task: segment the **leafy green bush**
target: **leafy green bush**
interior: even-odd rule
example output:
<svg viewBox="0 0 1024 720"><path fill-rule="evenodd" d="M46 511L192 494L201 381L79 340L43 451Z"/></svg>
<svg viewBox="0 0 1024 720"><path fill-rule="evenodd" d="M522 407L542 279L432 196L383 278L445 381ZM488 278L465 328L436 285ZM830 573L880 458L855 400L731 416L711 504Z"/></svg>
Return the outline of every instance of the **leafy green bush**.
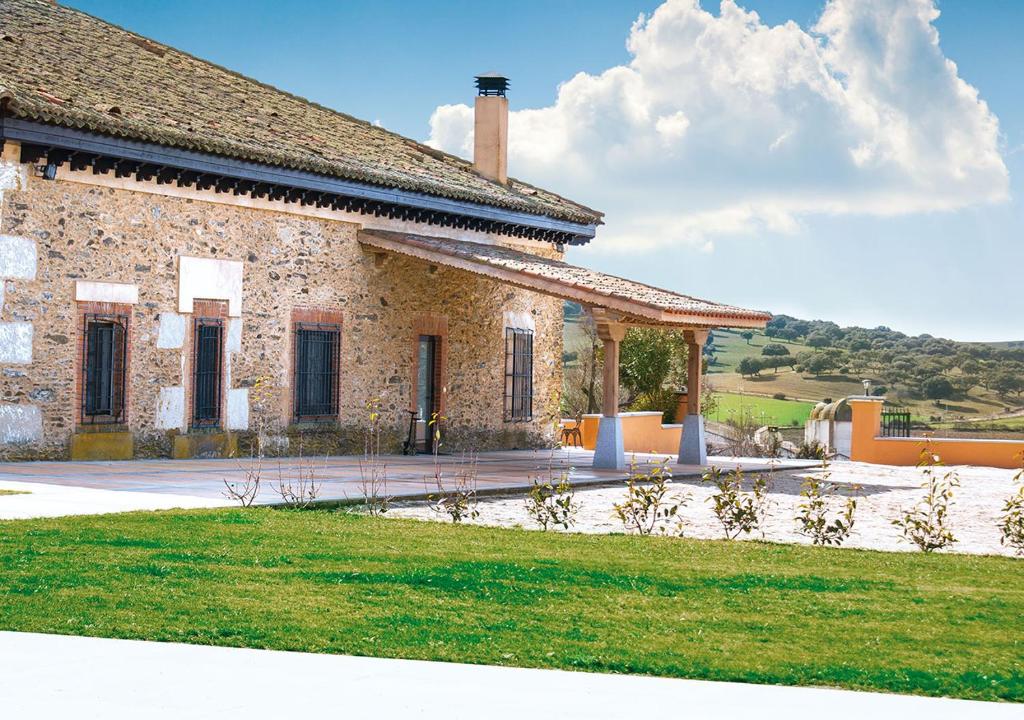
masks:
<svg viewBox="0 0 1024 720"><path fill-rule="evenodd" d="M1019 485L1016 493L1006 500L1003 510L1003 514L1000 519L999 528L1001 532L1001 543L1014 549L1017 554L1024 555L1024 453L1021 457L1022 469L1015 475L1014 479Z"/></svg>
<svg viewBox="0 0 1024 720"><path fill-rule="evenodd" d="M634 465L626 482L627 488L626 499L620 504L614 504L614 514L622 522L625 529L643 535L649 535L656 531L666 534L670 533L678 535L682 535L682 522L677 513L689 500L689 496L684 494L670 495L672 475L667 459L647 473L638 472Z"/></svg>
<svg viewBox="0 0 1024 720"><path fill-rule="evenodd" d="M925 479L922 487L925 491L925 495L915 506L908 510L901 510L900 516L891 523L900 529L905 539L913 543L923 552L930 552L948 547L957 542L949 526L949 509L953 502L953 490L960 485L956 471L950 471L940 475L935 468L942 466L939 456L935 455L927 447L922 451L919 466Z"/></svg>
<svg viewBox="0 0 1024 720"><path fill-rule="evenodd" d="M707 499L712 505L713 513L722 526L726 539L734 539L742 533L749 534L757 530L761 530L767 514L771 477L759 474L754 477L752 490L748 493L742 490L744 476L740 467L726 474L716 467L711 467L703 477L703 481L712 483L719 491Z"/></svg>
<svg viewBox="0 0 1024 720"><path fill-rule="evenodd" d="M537 477L532 478L532 485L526 500L526 512L542 530L546 531L551 527L559 526L568 531L575 523L580 504L574 501L574 491L569 480L569 472L563 472L555 483L549 466L549 476L543 480Z"/></svg>
<svg viewBox="0 0 1024 720"><path fill-rule="evenodd" d="M829 514L837 489L835 485L827 482L830 474L827 460L823 458L821 476L812 475L807 477L802 485L796 520L799 533L811 538L813 545L841 545L852 531L857 503L856 496L849 496L833 520L829 521Z"/></svg>

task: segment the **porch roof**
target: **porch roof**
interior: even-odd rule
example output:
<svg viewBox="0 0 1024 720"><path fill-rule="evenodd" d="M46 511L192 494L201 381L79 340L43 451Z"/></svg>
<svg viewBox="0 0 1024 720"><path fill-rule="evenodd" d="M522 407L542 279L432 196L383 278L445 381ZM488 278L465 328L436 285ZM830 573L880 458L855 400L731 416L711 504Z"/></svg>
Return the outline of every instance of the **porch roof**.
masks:
<svg viewBox="0 0 1024 720"><path fill-rule="evenodd" d="M763 327L771 317L770 313L707 301L507 247L404 233L373 230L362 230L358 239L364 246L417 258L421 260L486 276L517 286L620 314L625 322L693 327Z"/></svg>

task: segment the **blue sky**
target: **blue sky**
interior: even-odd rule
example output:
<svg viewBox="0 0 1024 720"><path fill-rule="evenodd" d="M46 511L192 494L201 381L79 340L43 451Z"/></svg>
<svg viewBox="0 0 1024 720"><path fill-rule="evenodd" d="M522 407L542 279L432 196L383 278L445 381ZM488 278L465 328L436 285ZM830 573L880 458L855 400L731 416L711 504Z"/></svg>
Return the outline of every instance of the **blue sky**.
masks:
<svg viewBox="0 0 1024 720"><path fill-rule="evenodd" d="M886 325L911 333L925 332L967 340L1024 339L1024 210L1018 200L1024 161L1024 105L1015 68L1024 67L1024 3L1001 0L947 0L937 4L941 55L957 64L955 75L976 89L999 125L995 149L1010 178L1001 190L988 165L932 206L920 186L894 180L893 193L909 200L894 211L884 203L889 172L854 183L847 203L836 166L812 161L833 139L802 131L794 142L823 144L788 156L785 164L750 167L714 163L715 153L686 156L691 179L674 187L669 166L652 167L650 175L672 191L668 194L644 188L642 163L623 168L618 195L557 170L557 163L511 159L514 172L607 212L610 223L591 246L572 252L572 261L699 296L846 324ZM420 140L432 137L431 117L438 107L472 102L472 76L479 71L498 69L512 78L512 111L555 106L560 86L581 71L594 76L632 61L626 42L637 15L658 9L659 2L561 1L502 3L470 2L317 2L68 0L67 4L282 88ZM733 186L763 196L765 188L776 188L782 219L760 215L733 224L692 220L706 210L720 209ZM686 209L676 224L700 228L647 245L634 243L635 230L614 227L611 220L662 212L677 197L685 197ZM818 22L824 3L816 0L741 0L740 7L757 12L764 27L793 21L806 31ZM936 68L912 54L899 78L909 94L930 82ZM953 128L979 117L970 109L942 114L943 95L935 93L937 107L920 122L932 129L947 118ZM698 89L679 88L684 111L701 101ZM946 169L948 158L918 157L922 168ZM827 185L830 192L806 208L802 198ZM699 118L684 121L678 131L692 133L703 128ZM800 115L787 102L807 103L788 94L778 99L784 111ZM460 128L456 111L446 128L453 134ZM718 15L718 2L702 2L703 8ZM871 37L851 49L872 50ZM986 182L1001 199L986 199ZM616 128L599 128L604 137L613 137ZM862 185L881 182L874 195ZM702 176L716 191L703 192ZM677 221L668 215L662 229Z"/></svg>

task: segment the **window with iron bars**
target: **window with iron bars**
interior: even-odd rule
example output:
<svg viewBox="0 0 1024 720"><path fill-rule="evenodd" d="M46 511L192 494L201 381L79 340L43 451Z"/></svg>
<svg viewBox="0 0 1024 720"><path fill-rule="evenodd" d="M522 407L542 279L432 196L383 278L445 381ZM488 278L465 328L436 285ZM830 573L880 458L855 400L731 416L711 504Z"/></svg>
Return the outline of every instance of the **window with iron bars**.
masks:
<svg viewBox="0 0 1024 720"><path fill-rule="evenodd" d="M504 419L508 422L528 421L532 419L533 347L533 331L507 327L505 337L505 376Z"/></svg>
<svg viewBox="0 0 1024 720"><path fill-rule="evenodd" d="M218 318L196 318L195 324L193 378L193 401L192 426L197 427L215 427L220 425L223 388L223 321Z"/></svg>
<svg viewBox="0 0 1024 720"><path fill-rule="evenodd" d="M83 338L82 383L82 422L86 424L124 423L126 399L125 395L128 317L119 315L100 315L90 314L84 316Z"/></svg>
<svg viewBox="0 0 1024 720"><path fill-rule="evenodd" d="M294 417L300 421L328 421L337 419L339 408L338 377L340 362L340 327L336 325L314 324L298 324L295 329L294 374Z"/></svg>

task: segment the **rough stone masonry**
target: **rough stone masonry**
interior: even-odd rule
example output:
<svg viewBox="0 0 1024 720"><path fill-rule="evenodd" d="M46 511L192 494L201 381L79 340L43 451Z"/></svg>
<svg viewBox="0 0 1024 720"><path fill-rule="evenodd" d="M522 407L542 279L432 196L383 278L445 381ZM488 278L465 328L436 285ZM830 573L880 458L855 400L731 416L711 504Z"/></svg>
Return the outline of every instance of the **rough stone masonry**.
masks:
<svg viewBox="0 0 1024 720"><path fill-rule="evenodd" d="M226 401L225 429L244 437L259 423L266 426L281 452L325 453L361 449L367 399L380 398L392 448L404 432L412 391L416 324L423 315L448 319L447 407L449 447L521 447L539 444L550 432L549 416L561 381L562 301L462 271L395 256L380 257L359 247L355 223L116 187L43 179L7 158L0 173L0 458L66 459L73 435L98 430L81 424L82 303L129 309L126 421L112 430L131 433L137 457L168 456L175 435L189 434L191 315L192 300L223 300L228 313L224 361ZM296 309L334 311L341 317L340 412L335 422L299 427L292 422L292 318ZM534 416L530 422L510 423L503 421L505 349L504 328L511 320L534 327ZM250 391L261 378L259 398ZM530 252L560 254L534 246Z"/></svg>

